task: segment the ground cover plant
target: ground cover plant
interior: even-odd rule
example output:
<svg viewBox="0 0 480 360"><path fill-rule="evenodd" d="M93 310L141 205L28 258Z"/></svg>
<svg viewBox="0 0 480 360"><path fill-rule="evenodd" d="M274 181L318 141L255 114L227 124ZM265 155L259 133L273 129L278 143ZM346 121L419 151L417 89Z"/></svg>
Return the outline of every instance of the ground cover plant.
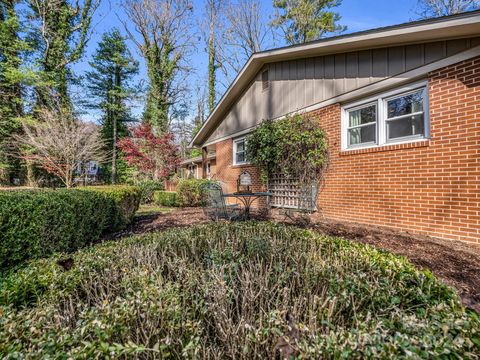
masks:
<svg viewBox="0 0 480 360"><path fill-rule="evenodd" d="M66 189L50 190L38 189L34 190L0 191L0 271L19 264L24 260L48 256L55 252L70 252L99 240L103 234L121 229L131 222L139 204L140 197L139 192L135 187L123 186L82 187L82 190Z"/></svg>
<svg viewBox="0 0 480 360"><path fill-rule="evenodd" d="M68 259L58 255L52 258L32 261L28 267L0 278L0 357L5 358L181 358L272 358L276 352L303 358L478 358L480 353L480 322L478 316L465 310L454 293L429 273L419 271L403 258L363 245L301 229L268 223L221 223L173 230L134 237L81 250Z"/></svg>

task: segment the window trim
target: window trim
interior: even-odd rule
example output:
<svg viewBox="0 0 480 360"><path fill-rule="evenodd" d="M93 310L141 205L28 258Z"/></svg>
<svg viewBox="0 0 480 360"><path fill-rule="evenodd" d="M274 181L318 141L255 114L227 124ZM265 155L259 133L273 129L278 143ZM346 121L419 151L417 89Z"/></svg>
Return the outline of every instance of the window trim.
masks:
<svg viewBox="0 0 480 360"><path fill-rule="evenodd" d="M244 136L245 137L241 137L234 139L233 140L233 144L232 148L233 152L232 163L234 166L237 165L245 165L249 163L246 160L242 162L237 162L237 144L241 142L245 142L244 153L246 152L246 137Z"/></svg>
<svg viewBox="0 0 480 360"><path fill-rule="evenodd" d="M358 106L352 107L345 109L346 113L346 144L347 148L351 149L356 148L372 145L376 145L379 137L378 126L379 110L378 101L374 101L372 102L368 102ZM363 127L367 126L371 126L375 124L375 141L366 143L357 144L349 145L349 130ZM353 111L359 110L366 107L374 105L375 107L375 114L376 120L368 123L355 126L350 126L350 119L348 114Z"/></svg>
<svg viewBox="0 0 480 360"><path fill-rule="evenodd" d="M205 167L206 173L206 175L209 180L211 176L211 162L209 161L208 160Z"/></svg>
<svg viewBox="0 0 480 360"><path fill-rule="evenodd" d="M429 97L428 86L428 81L424 80L418 82L412 83L405 86L375 95L355 102L342 105L341 118L341 149L345 151L372 148L388 145L417 142L430 139ZM387 101L391 100L398 97L416 92L421 89L424 89L423 109L424 121L424 135L416 135L403 137L389 140L387 137L386 127L387 123ZM377 123L376 142L348 146L349 115L350 111L367 106L377 102ZM420 114L416 112L408 115ZM390 120L396 119L392 117Z"/></svg>

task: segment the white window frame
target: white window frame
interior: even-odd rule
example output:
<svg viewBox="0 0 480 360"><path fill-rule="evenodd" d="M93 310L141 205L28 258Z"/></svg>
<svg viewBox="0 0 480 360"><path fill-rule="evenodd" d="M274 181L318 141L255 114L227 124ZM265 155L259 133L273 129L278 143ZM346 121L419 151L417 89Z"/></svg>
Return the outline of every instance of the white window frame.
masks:
<svg viewBox="0 0 480 360"><path fill-rule="evenodd" d="M233 165L244 165L249 163L246 160L242 162L237 162L237 144L241 142L243 142L245 143L244 148L244 152L246 152L246 137L241 137L233 140L233 156L232 160Z"/></svg>
<svg viewBox="0 0 480 360"><path fill-rule="evenodd" d="M423 81L414 83L358 101L342 106L342 150L350 150L372 148L394 144L411 143L425 140L430 138L429 100L427 81ZM418 135L410 136L388 140L386 131L387 113L387 101L395 98L413 93L424 88L423 110L424 120L424 135ZM376 141L375 143L348 145L349 112L375 103L377 104L377 112ZM419 114L413 113L409 115Z"/></svg>
<svg viewBox="0 0 480 360"><path fill-rule="evenodd" d="M206 169L206 175L209 180L211 177L211 162L209 161L208 160L205 167Z"/></svg>

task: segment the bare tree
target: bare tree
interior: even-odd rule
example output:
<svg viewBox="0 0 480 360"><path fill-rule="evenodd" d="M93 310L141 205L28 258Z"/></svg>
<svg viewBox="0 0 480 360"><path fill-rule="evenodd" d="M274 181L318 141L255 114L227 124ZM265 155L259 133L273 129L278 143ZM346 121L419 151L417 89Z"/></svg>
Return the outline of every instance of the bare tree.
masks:
<svg viewBox="0 0 480 360"><path fill-rule="evenodd" d="M134 28L133 32L130 24L124 21L123 24L131 40L135 43L145 60L147 66L149 82L149 88L144 116L144 120L151 124L155 131L160 132L167 131L171 120L172 108L183 97L188 89L186 77L190 70L185 61L193 47L192 18L192 7L188 0L123 0L123 6ZM141 39L134 35L134 31L138 33Z"/></svg>
<svg viewBox="0 0 480 360"><path fill-rule="evenodd" d="M56 110L41 109L38 113L39 121L31 122L23 121L23 134L14 135L14 139L22 149L23 157L56 176L69 188L73 185L73 181L76 170L89 161L104 162L107 155L104 151L104 143L97 125L82 122L74 118L73 114L69 110L57 108Z"/></svg>
<svg viewBox="0 0 480 360"><path fill-rule="evenodd" d="M480 6L480 1L476 0L418 0L418 8L417 12L419 16L423 18L427 18L443 16L457 14L468 11L478 9Z"/></svg>
<svg viewBox="0 0 480 360"><path fill-rule="evenodd" d="M261 3L257 0L237 0L230 4L226 12L226 16L228 24L222 40L222 44L219 46L220 60L224 72L226 77L229 82L235 77L252 54L263 50L267 47L268 43L270 29L264 15L262 13Z"/></svg>

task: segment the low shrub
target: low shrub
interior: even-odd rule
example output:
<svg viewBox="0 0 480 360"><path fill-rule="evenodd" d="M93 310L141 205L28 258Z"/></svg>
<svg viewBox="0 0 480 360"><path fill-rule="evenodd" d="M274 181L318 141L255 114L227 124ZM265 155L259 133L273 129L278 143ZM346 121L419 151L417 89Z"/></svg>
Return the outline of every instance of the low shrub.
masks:
<svg viewBox="0 0 480 360"><path fill-rule="evenodd" d="M106 230L111 231L121 230L133 220L134 216L138 209L141 201L141 190L137 186L117 185L115 186L91 186L80 188L78 188L84 191L91 191L98 192L115 202L116 206L113 214L111 213L109 226Z"/></svg>
<svg viewBox="0 0 480 360"><path fill-rule="evenodd" d="M162 206L166 206L171 207L178 206L177 196L177 192L165 191L156 191L153 196L155 204Z"/></svg>
<svg viewBox="0 0 480 360"><path fill-rule="evenodd" d="M155 191L159 191L164 190L164 186L162 182L153 180L146 180L135 183L135 185L140 191L140 199L141 197L140 203L143 204L150 203L154 201L153 196Z"/></svg>
<svg viewBox="0 0 480 360"><path fill-rule="evenodd" d="M201 206L202 197L202 193L204 186L213 180L201 179L183 179L178 182L177 187L177 195L179 206L188 207L192 207Z"/></svg>
<svg viewBox="0 0 480 360"><path fill-rule="evenodd" d="M311 231L267 223L217 223L138 236L87 248L71 255L73 266L68 272L56 265L61 256L33 261L29 266L0 278L0 358L207 358L272 359L282 350L299 359L339 358L466 358L478 358L480 354L480 319L462 306L456 294L428 272L418 270L405 259L365 245L322 235Z"/></svg>
<svg viewBox="0 0 480 360"><path fill-rule="evenodd" d="M28 259L44 257L56 252L70 252L99 240L102 234L109 231L116 231L126 226L132 219L134 214L138 207L139 195L137 190L132 187L88 187L81 189L0 191L0 270L15 266Z"/></svg>

